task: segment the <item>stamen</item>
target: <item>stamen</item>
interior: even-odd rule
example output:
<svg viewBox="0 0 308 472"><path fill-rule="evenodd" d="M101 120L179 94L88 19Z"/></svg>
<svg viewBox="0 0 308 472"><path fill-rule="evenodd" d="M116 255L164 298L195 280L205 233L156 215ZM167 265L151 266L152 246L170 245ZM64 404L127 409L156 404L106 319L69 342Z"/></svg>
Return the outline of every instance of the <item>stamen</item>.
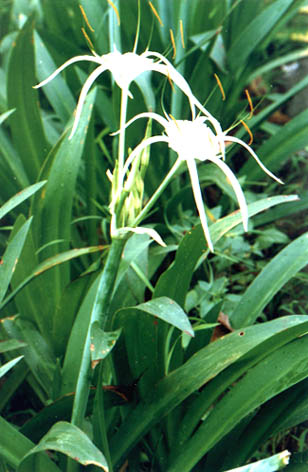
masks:
<svg viewBox="0 0 308 472"><path fill-rule="evenodd" d="M250 145L253 143L253 135L250 129L246 123L242 120L240 120L240 122L243 126L249 135L250 139L249 143L247 144Z"/></svg>
<svg viewBox="0 0 308 472"><path fill-rule="evenodd" d="M107 0L107 1L109 4L113 9L116 15L118 23L118 27L120 24L120 17L119 12L116 6L112 1L113 0Z"/></svg>
<svg viewBox="0 0 308 472"><path fill-rule="evenodd" d="M180 18L180 29L181 41L183 49L185 49L184 34L183 26L183 22Z"/></svg>
<svg viewBox="0 0 308 472"><path fill-rule="evenodd" d="M167 78L170 85L172 89L173 90L174 90L174 86L170 75L169 76L169 72L167 72Z"/></svg>
<svg viewBox="0 0 308 472"><path fill-rule="evenodd" d="M205 209L207 217L209 218L211 222L215 222L216 220L212 212L206 207Z"/></svg>
<svg viewBox="0 0 308 472"><path fill-rule="evenodd" d="M84 36L90 47L90 50L93 51L94 51L94 46L90 38L83 27L82 26L81 30Z"/></svg>
<svg viewBox="0 0 308 472"><path fill-rule="evenodd" d="M173 54L172 58L173 60L176 56L176 46L174 36L172 29L170 29L169 32L170 32L170 36L173 49Z"/></svg>
<svg viewBox="0 0 308 472"><path fill-rule="evenodd" d="M179 131L180 131L180 128L177 122L177 121L174 116L170 113L169 114L170 118L174 121L175 124Z"/></svg>
<svg viewBox="0 0 308 472"><path fill-rule="evenodd" d="M140 11L140 0L138 0L138 16L136 30L135 40L134 42L133 51L131 52L136 53L138 41L139 40L140 28L140 16L141 18Z"/></svg>
<svg viewBox="0 0 308 472"><path fill-rule="evenodd" d="M245 93L249 104L250 109L250 113L248 119L251 119L253 115L254 111L253 103L252 102L248 89L245 89Z"/></svg>
<svg viewBox="0 0 308 472"><path fill-rule="evenodd" d="M93 32L95 31L92 26L91 26L84 10L81 4L79 4L79 9L80 7L81 12L86 24L92 33Z"/></svg>
<svg viewBox="0 0 308 472"><path fill-rule="evenodd" d="M222 100L224 101L226 97L225 94L222 84L217 74L215 73L214 72L214 76L217 82L219 88L222 95Z"/></svg>
<svg viewBox="0 0 308 472"><path fill-rule="evenodd" d="M151 9L153 13L157 19L161 27L163 27L163 23L157 11L151 1L148 2Z"/></svg>

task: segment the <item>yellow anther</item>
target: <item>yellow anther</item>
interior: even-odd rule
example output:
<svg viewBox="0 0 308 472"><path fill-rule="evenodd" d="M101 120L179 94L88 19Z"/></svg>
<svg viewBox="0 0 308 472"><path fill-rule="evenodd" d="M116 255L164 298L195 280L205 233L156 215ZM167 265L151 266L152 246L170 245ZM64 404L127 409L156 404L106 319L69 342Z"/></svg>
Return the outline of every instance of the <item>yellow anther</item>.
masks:
<svg viewBox="0 0 308 472"><path fill-rule="evenodd" d="M207 208L205 209L206 213L206 214L210 220L211 221L214 223L216 220L212 212Z"/></svg>
<svg viewBox="0 0 308 472"><path fill-rule="evenodd" d="M214 76L216 80L222 96L222 100L224 101L226 97L225 94L222 84L217 74L215 73L214 72Z"/></svg>
<svg viewBox="0 0 308 472"><path fill-rule="evenodd" d="M120 17L119 12L116 6L112 1L113 0L107 0L107 1L109 4L113 9L116 15L118 23L118 27L120 24Z"/></svg>
<svg viewBox="0 0 308 472"><path fill-rule="evenodd" d="M173 49L173 54L172 58L173 60L176 56L176 47L173 31L171 28L169 31L170 32L170 36Z"/></svg>
<svg viewBox="0 0 308 472"><path fill-rule="evenodd" d="M93 32L95 31L92 26L91 26L84 10L81 4L80 3L79 7L81 11L81 12L86 24L92 33Z"/></svg>
<svg viewBox="0 0 308 472"><path fill-rule="evenodd" d="M177 121L173 115L169 113L170 118L174 121L175 124L178 129L179 131L180 129L180 128L177 122Z"/></svg>
<svg viewBox="0 0 308 472"><path fill-rule="evenodd" d="M90 47L90 50L93 51L94 51L94 46L90 38L83 27L82 26L81 30L84 36Z"/></svg>
<svg viewBox="0 0 308 472"><path fill-rule="evenodd" d="M149 2L148 2L151 9L154 15L157 19L161 27L163 27L163 23L156 9L150 0Z"/></svg>
<svg viewBox="0 0 308 472"><path fill-rule="evenodd" d="M253 115L254 111L253 105L248 89L245 89L245 93L249 104L250 109L250 113L248 119L251 119Z"/></svg>
<svg viewBox="0 0 308 472"><path fill-rule="evenodd" d="M250 139L250 140L248 144L249 145L251 145L253 141L253 135L250 129L246 123L242 120L240 120L240 122L243 126L249 135Z"/></svg>
<svg viewBox="0 0 308 472"><path fill-rule="evenodd" d="M183 21L181 19L180 22L180 29L181 41L183 49L185 49L184 33L183 25Z"/></svg>

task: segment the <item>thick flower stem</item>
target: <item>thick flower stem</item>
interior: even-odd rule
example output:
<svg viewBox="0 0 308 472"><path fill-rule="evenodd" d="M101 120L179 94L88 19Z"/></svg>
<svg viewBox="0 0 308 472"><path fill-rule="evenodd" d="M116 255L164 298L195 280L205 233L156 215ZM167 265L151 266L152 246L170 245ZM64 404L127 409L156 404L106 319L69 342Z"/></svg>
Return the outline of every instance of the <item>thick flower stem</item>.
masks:
<svg viewBox="0 0 308 472"><path fill-rule="evenodd" d="M118 152L118 191L120 194L122 189L123 183L123 172L125 153L125 128L127 108L128 94L128 89L122 89L121 100L120 123L119 143Z"/></svg>
<svg viewBox="0 0 308 472"><path fill-rule="evenodd" d="M109 309L113 291L121 259L122 254L126 239L114 238L112 241L107 259L103 270L98 279L94 282L97 286L92 308L90 320L88 327L87 335L77 381L71 421L72 424L82 428L83 421L85 416L86 409L91 381L91 359L90 355L91 333L91 328L94 322L98 321L101 327L104 328L110 316ZM68 461L67 472L72 472L77 470L75 461Z"/></svg>
<svg viewBox="0 0 308 472"><path fill-rule="evenodd" d="M120 201L123 196L124 178L125 145L125 126L127 110L128 93L129 95L128 89L122 89L121 98L120 123L118 148L117 169L115 175L115 181L112 182L113 190L114 208L113 206L112 215L110 229L112 236L115 236L119 225L118 217L120 213L118 206L118 202ZM122 200L122 206L124 201Z"/></svg>

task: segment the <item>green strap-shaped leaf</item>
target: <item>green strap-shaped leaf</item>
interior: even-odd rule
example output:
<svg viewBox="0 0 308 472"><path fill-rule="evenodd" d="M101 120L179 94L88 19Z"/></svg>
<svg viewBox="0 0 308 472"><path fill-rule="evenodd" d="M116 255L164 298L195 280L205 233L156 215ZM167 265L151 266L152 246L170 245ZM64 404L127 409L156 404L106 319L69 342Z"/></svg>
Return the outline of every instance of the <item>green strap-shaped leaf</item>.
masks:
<svg viewBox="0 0 308 472"><path fill-rule="evenodd" d="M239 464L243 464L270 438L280 432L281 433L307 420L308 417L307 398L306 394L308 386L308 379L305 379L272 398L248 421L248 424L237 439L242 446L235 450L233 449L231 454L227 453L231 450L227 437L222 440L225 446L222 446L226 453L226 462L223 462L224 468L237 466Z"/></svg>
<svg viewBox="0 0 308 472"><path fill-rule="evenodd" d="M36 181L41 165L48 153L49 147L46 141L38 105L38 92L32 88L36 83L34 63L33 30L33 20L31 17L20 32L17 38L11 55L8 72L7 92L9 108L16 108L15 112L10 118L13 141L18 151L30 182Z"/></svg>
<svg viewBox="0 0 308 472"><path fill-rule="evenodd" d="M26 174L23 164L6 131L0 127L0 152L1 158L0 162L1 178L2 185L1 186L1 198L3 202L9 198L19 190L28 186L30 182Z"/></svg>
<svg viewBox="0 0 308 472"><path fill-rule="evenodd" d="M73 137L70 140L68 134L64 134L51 151L44 169L43 174L48 178L48 182L42 192L36 195L35 202L33 206L33 212L36 212L36 223L33 227L37 230L38 247L59 239L65 239L68 247L71 231L70 227L71 221L71 214L77 176L81 160L87 127L89 123L91 116L96 93L95 88L88 96L86 100L78 127ZM53 255L58 252L57 244L49 249L43 254Z"/></svg>
<svg viewBox="0 0 308 472"><path fill-rule="evenodd" d="M189 472L198 461L223 437L229 432L245 417L269 399L308 376L307 368L308 354L308 336L306 335L291 342L275 351L251 369L223 397L215 406L196 432L185 444L181 452L174 460L168 469L168 472L176 472L180 468L182 472Z"/></svg>
<svg viewBox="0 0 308 472"><path fill-rule="evenodd" d="M87 128L92 113L96 90L94 89L87 97L77 129L73 137L69 140L68 134L64 134L52 150L48 158L43 174L48 181L42 192L38 192L35 197L32 211L35 216L33 228L33 235L36 247L41 247L53 241L64 240L63 242L46 247L40 257L51 257L69 248L71 239L71 225L73 201L76 189L76 182L81 160ZM55 306L59 301L64 286L68 285L70 278L69 267L63 266L57 266L54 270L45 275L41 283L50 296L46 300L46 310L51 316Z"/></svg>
<svg viewBox="0 0 308 472"><path fill-rule="evenodd" d="M51 105L62 122L65 125L71 116L75 107L75 100L69 88L61 74L43 87L42 91L47 97ZM38 83L44 80L48 77L55 71L57 67L38 33L35 30L34 35L34 39L36 60L36 64Z"/></svg>
<svg viewBox="0 0 308 472"><path fill-rule="evenodd" d="M102 453L96 447L85 433L75 426L66 422L57 422L51 429L41 440L38 445L33 448L25 457L19 467L17 472L26 472L33 464L33 470L36 470L34 466L35 462L35 455L39 452L51 450L60 452L68 456L84 466L90 465L94 465L107 472L109 471L106 460Z"/></svg>
<svg viewBox="0 0 308 472"><path fill-rule="evenodd" d="M252 324L253 324L264 308L285 283L289 280L308 263L308 233L305 233L287 246L274 257L254 280L248 288L235 308L230 317L232 325L235 329Z"/></svg>
<svg viewBox="0 0 308 472"><path fill-rule="evenodd" d="M116 331L110 332L106 332L100 328L99 324L97 321L92 324L91 329L91 344L90 348L91 354L91 360L94 365L106 357L111 351L115 345L117 340L121 333L120 329Z"/></svg>
<svg viewBox="0 0 308 472"><path fill-rule="evenodd" d="M119 430L113 437L110 444L112 460L116 464L120 462L128 453L142 436L148 432L150 428L178 405L186 398L199 388L250 351L273 336L288 329L297 324L306 323L304 327L307 331L307 316L291 316L247 328L241 331L237 331L221 338L215 342L208 345L197 353L183 365L159 381L148 394L145 400L139 403L135 409L126 418ZM182 470L181 466L176 470Z"/></svg>
<svg viewBox="0 0 308 472"><path fill-rule="evenodd" d="M35 269L9 294L0 306L0 309L4 307L9 301L13 299L16 294L28 284L32 280L47 271L59 265L86 254L97 252L102 250L104 246L93 246L95 247L79 248L74 249L60 253L43 261L35 267ZM0 267L0 278L1 276L1 265ZM5 254L3 258L4 261Z"/></svg>
<svg viewBox="0 0 308 472"><path fill-rule="evenodd" d="M11 339L7 340L1 340L0 343L0 353L7 352L13 350L18 349L25 346L26 344L16 339Z"/></svg>
<svg viewBox="0 0 308 472"><path fill-rule="evenodd" d="M183 307L186 296L196 264L199 258L206 250L206 246L201 225L198 225L185 235L178 249L174 263L170 267L160 278L155 288L154 297L168 296L174 300ZM237 225L241 223L241 216L239 210L216 222L210 226L210 232L212 241L214 245L221 237ZM278 204L296 200L295 196L278 196L261 200L253 203L248 206L249 215L250 217Z"/></svg>
<svg viewBox="0 0 308 472"><path fill-rule="evenodd" d="M232 365L226 370L212 380L208 385L203 388L202 392L192 400L186 414L182 418L182 424L177 426L177 431L172 450L172 455L175 457L183 448L187 440L193 433L208 410L227 389L231 386L254 365L261 361L272 352L291 341L299 336L308 332L308 322L293 326L273 336L250 351L248 355L244 356L241 360L240 364L236 363ZM250 457L244 457L244 462Z"/></svg>
<svg viewBox="0 0 308 472"><path fill-rule="evenodd" d="M308 142L308 111L305 109L304 111L295 117L281 128L276 134L266 141L258 150L258 155L263 163L270 169L273 171L277 171L288 157L298 150L304 149ZM262 178L263 172L257 164L252 159L248 159L246 163L241 170L240 175L248 175L250 180L256 180Z"/></svg>
<svg viewBox="0 0 308 472"><path fill-rule="evenodd" d="M146 312L158 318L163 320L182 331L194 336L194 332L187 316L180 306L174 301L167 297L161 297L151 300L148 302L137 305L134 309Z"/></svg>
<svg viewBox="0 0 308 472"><path fill-rule="evenodd" d="M1 260L0 271L0 302L2 301L8 288L15 269L17 263L25 242L25 240L31 224L32 218L31 218L26 221L10 241Z"/></svg>
<svg viewBox="0 0 308 472"><path fill-rule="evenodd" d="M20 353L24 355L24 359L33 375L46 393L46 398L53 398L53 389L54 373L56 365L56 360L50 347L34 325L34 324L26 320L16 317L3 319L3 327L10 338L23 340L22 341L27 345L20 349Z"/></svg>
<svg viewBox="0 0 308 472"><path fill-rule="evenodd" d="M294 0L276 0L270 4L267 8L263 9L246 27L237 38L228 52L227 56L229 67L235 72L244 65L245 65L249 56L272 29L285 13Z"/></svg>
<svg viewBox="0 0 308 472"><path fill-rule="evenodd" d="M16 470L22 459L35 445L25 436L18 431L14 426L10 425L7 421L0 417L0 429L1 433L0 450L0 457ZM24 469L24 472L36 472L40 470L44 470L44 472L60 472L60 469L51 460L46 453L41 453L37 458L35 466L31 469Z"/></svg>
<svg viewBox="0 0 308 472"><path fill-rule="evenodd" d="M24 357L22 356L20 356L16 358L9 361L0 367L0 378L2 377L13 367Z"/></svg>
<svg viewBox="0 0 308 472"><path fill-rule="evenodd" d="M42 181L32 185L26 188L8 200L0 209L0 220L8 213L17 206L25 200L31 196L37 191L44 185L45 185L46 181Z"/></svg>

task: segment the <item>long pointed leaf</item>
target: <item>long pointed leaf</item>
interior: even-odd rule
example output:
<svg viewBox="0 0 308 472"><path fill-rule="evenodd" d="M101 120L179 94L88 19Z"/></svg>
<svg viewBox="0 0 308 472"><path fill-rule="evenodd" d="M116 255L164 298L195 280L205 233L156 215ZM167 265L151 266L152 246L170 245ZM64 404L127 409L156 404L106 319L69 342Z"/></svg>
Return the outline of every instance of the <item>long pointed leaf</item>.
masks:
<svg viewBox="0 0 308 472"><path fill-rule="evenodd" d="M168 296L177 302L180 306L184 306L184 302L194 269L199 258L205 252L205 246L202 225L198 225L186 234L181 243L177 252L176 258L173 264L160 278L155 288L154 297ZM241 216L239 211L238 211L216 222L210 226L211 239L214 245L221 237L237 225L241 223ZM255 202L248 206L248 211L250 217L278 204L296 200L297 196L278 196Z"/></svg>
<svg viewBox="0 0 308 472"><path fill-rule="evenodd" d="M2 258L0 268L0 303L4 297L9 285L24 244L28 232L31 224L32 218L31 218L26 221L10 241L8 246Z"/></svg>
<svg viewBox="0 0 308 472"><path fill-rule="evenodd" d="M189 472L192 468L203 456L212 447L236 425L239 421L266 401L287 388L307 377L308 345L308 336L306 335L282 347L274 352L264 360L248 371L246 375L217 403L212 411L189 441L185 445L182 453L177 456L168 469L168 472L175 472L180 467L183 472Z"/></svg>
<svg viewBox="0 0 308 472"><path fill-rule="evenodd" d="M119 430L112 439L110 444L113 463L118 463L131 449L142 436L147 433L154 424L161 421L162 417L171 411L192 393L218 374L257 346L268 339L291 326L307 322L307 317L291 317L273 321L255 326L249 327L243 331L237 331L226 336L200 350L190 360L157 383L144 401L140 402L136 408L126 419Z"/></svg>
<svg viewBox="0 0 308 472"><path fill-rule="evenodd" d="M0 450L0 456L16 470L23 457L34 447L34 444L27 438L18 431L15 427L11 425L0 416L0 429L1 433ZM32 472L40 470L44 470L46 472L60 472L60 469L51 460L46 454L42 453L37 459L36 467L28 470L24 472Z"/></svg>
<svg viewBox="0 0 308 472"><path fill-rule="evenodd" d="M289 280L300 270L307 264L308 258L308 233L305 233L290 244L275 256L265 267L248 288L230 316L232 325L236 328L242 327L254 323L257 318L261 313L263 309L285 283Z"/></svg>
<svg viewBox="0 0 308 472"><path fill-rule="evenodd" d="M17 206L25 200L31 196L43 186L45 185L46 181L42 181L32 185L26 188L17 194L10 198L0 209L0 220L8 213Z"/></svg>
<svg viewBox="0 0 308 472"><path fill-rule="evenodd" d="M18 472L27 472L31 466L35 470L36 457L34 456L39 452L51 450L60 452L70 457L80 463L86 466L92 464L100 468L106 472L108 472L108 468L106 460L102 453L98 450L85 433L72 424L65 422L57 422L51 429L41 440L40 443L27 453L19 467Z"/></svg>
<svg viewBox="0 0 308 472"><path fill-rule="evenodd" d="M15 108L16 112L9 119L11 126L14 143L21 157L30 182L34 182L37 178L42 163L48 151L48 145L45 138L43 127L38 106L38 92L31 87L36 83L34 68L33 29L33 19L30 18L22 29L17 38L11 56L8 73L8 102L9 108Z"/></svg>

